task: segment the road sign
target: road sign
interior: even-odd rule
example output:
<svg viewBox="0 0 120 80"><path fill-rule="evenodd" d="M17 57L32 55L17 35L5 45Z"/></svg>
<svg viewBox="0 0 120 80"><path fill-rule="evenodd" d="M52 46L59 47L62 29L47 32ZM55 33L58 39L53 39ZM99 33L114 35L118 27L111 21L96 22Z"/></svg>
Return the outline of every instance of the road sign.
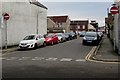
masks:
<svg viewBox="0 0 120 80"><path fill-rule="evenodd" d="M3 16L5 20L8 20L10 17L8 13L5 13Z"/></svg>
<svg viewBox="0 0 120 80"><path fill-rule="evenodd" d="M112 8L111 6L110 12L113 14L117 14L119 11L117 7L113 6Z"/></svg>

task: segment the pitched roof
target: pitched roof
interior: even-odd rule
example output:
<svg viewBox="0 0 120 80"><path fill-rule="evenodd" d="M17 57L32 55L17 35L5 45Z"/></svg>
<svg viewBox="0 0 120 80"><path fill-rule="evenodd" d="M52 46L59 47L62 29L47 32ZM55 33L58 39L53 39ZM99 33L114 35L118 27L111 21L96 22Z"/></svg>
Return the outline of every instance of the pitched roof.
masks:
<svg viewBox="0 0 120 80"><path fill-rule="evenodd" d="M31 0L30 3L43 8L45 9L49 9L48 8L39 2L35 0Z"/></svg>
<svg viewBox="0 0 120 80"><path fill-rule="evenodd" d="M66 22L68 18L68 16L48 16L48 18L49 18L55 22L56 24L56 22L59 23Z"/></svg>

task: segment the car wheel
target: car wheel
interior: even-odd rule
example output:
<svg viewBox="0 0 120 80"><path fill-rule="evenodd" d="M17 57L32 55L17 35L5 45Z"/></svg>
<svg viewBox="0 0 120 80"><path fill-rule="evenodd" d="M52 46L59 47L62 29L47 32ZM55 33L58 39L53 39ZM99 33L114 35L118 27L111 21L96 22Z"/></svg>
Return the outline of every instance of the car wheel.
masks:
<svg viewBox="0 0 120 80"><path fill-rule="evenodd" d="M52 41L51 44L52 45L55 43Z"/></svg>
<svg viewBox="0 0 120 80"><path fill-rule="evenodd" d="M35 50L38 46L37 43L35 43L34 48Z"/></svg>
<svg viewBox="0 0 120 80"><path fill-rule="evenodd" d="M58 43L60 43L60 40L58 40Z"/></svg>
<svg viewBox="0 0 120 80"><path fill-rule="evenodd" d="M57 45L59 42L59 40L57 40Z"/></svg>
<svg viewBox="0 0 120 80"><path fill-rule="evenodd" d="M44 42L43 44L44 48L46 46L46 42Z"/></svg>
<svg viewBox="0 0 120 80"><path fill-rule="evenodd" d="M84 42L81 44L85 45L87 43Z"/></svg>
<svg viewBox="0 0 120 80"><path fill-rule="evenodd" d="M61 39L61 42L63 42L63 39Z"/></svg>

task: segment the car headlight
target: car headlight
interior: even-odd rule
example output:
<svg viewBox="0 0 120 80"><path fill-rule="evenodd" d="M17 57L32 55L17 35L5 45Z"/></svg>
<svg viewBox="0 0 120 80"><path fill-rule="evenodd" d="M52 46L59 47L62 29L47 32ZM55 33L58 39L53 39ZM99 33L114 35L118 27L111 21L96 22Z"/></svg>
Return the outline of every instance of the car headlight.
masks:
<svg viewBox="0 0 120 80"><path fill-rule="evenodd" d="M86 40L86 37L83 37L84 40Z"/></svg>
<svg viewBox="0 0 120 80"><path fill-rule="evenodd" d="M97 37L95 37L94 40L97 40Z"/></svg>

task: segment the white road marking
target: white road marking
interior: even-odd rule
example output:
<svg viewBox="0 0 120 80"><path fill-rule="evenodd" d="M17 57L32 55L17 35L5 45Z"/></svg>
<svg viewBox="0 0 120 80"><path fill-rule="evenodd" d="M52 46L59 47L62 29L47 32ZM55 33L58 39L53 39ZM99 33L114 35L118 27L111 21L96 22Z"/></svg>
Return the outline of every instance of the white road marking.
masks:
<svg viewBox="0 0 120 80"><path fill-rule="evenodd" d="M35 57L31 60L43 60L45 58L43 57Z"/></svg>
<svg viewBox="0 0 120 80"><path fill-rule="evenodd" d="M47 58L43 57L32 57L34 58L30 57L0 57L0 60L29 60L27 59L32 60L36 61L34 60L38 61L37 60L39 61L42 60L51 61L55 61L59 59L57 58L51 57ZM72 61L74 59L70 58L62 58L58 60L62 62L65 61ZM73 61L80 62L85 62L87 60L83 59L76 59Z"/></svg>
<svg viewBox="0 0 120 80"><path fill-rule="evenodd" d="M63 58L59 61L72 61L72 59L70 58Z"/></svg>
<svg viewBox="0 0 120 80"><path fill-rule="evenodd" d="M45 60L47 61L55 61L59 58L49 58L47 59Z"/></svg>
<svg viewBox="0 0 120 80"><path fill-rule="evenodd" d="M9 58L5 59L7 60L14 60L18 58L19 57L11 57Z"/></svg>
<svg viewBox="0 0 120 80"><path fill-rule="evenodd" d="M77 59L74 61L81 62L85 62L87 60L83 59Z"/></svg>
<svg viewBox="0 0 120 80"><path fill-rule="evenodd" d="M17 59L19 60L26 60L30 58L31 57L23 57L21 58Z"/></svg>

